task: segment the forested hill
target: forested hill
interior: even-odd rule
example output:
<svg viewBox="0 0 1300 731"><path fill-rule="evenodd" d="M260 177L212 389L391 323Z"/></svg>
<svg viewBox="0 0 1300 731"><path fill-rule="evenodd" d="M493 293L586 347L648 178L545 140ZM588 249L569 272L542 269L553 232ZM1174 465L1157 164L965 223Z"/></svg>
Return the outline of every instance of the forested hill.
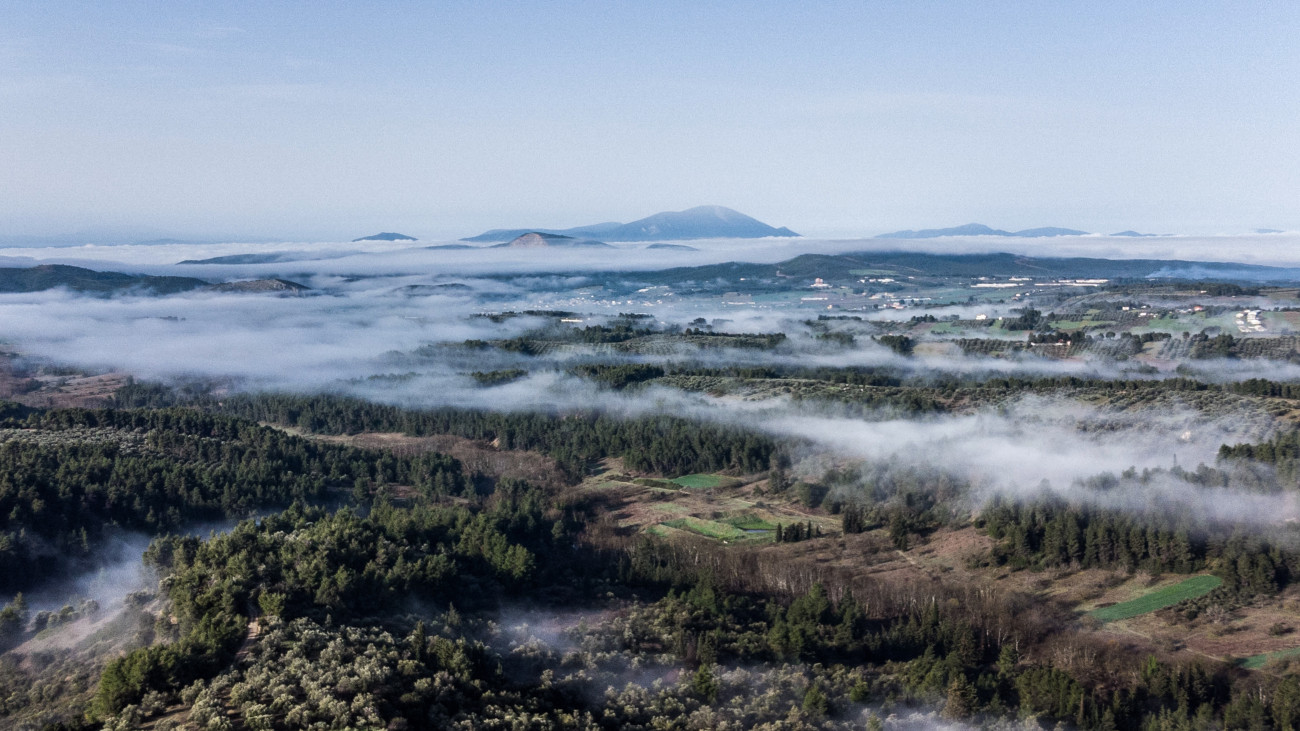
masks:
<svg viewBox="0 0 1300 731"><path fill-rule="evenodd" d="M407 486L421 496L474 495L479 483L449 456L433 453L401 457L307 439L259 425L258 421L301 428L314 433L401 432L414 435L451 434L495 444L500 448L538 450L554 457L572 481L580 480L594 461L610 455L622 456L631 469L671 475L732 469L751 473L766 470L776 453L771 439L730 427L702 424L665 416L624 419L601 415L506 414L457 410L411 411L354 400L328 397L263 396L224 399L222 415L189 408L94 410L32 410L7 404L0 412L0 593L25 588L42 573L32 566L52 572L71 562L89 562L99 541L112 531L169 532L197 522L237 518L295 503L366 502L381 485ZM130 388L121 397L132 399Z"/></svg>
<svg viewBox="0 0 1300 731"><path fill-rule="evenodd" d="M184 409L152 410L67 410L33 411L10 409L0 424L0 593L23 589L42 575L67 568L68 561L90 561L100 540L113 531L135 531L151 534L173 531L196 522L245 517L259 510L285 507L296 501L319 502L367 497L376 484L407 484L426 494L458 494L473 488L455 459L434 453L401 458L305 439L241 419Z"/></svg>
<svg viewBox="0 0 1300 731"><path fill-rule="evenodd" d="M1199 627L1264 601L1282 602L1300 574L1300 555L1284 544L1200 525L1190 517L1076 506L1051 495L992 503L974 517L959 481L919 466L838 464L833 474L865 487L852 497L786 477L776 442L738 429L658 415L621 419L595 414L493 414L451 409L415 411L329 396L255 395L213 400L193 396L185 407L42 411L0 405L0 591L14 592L31 573L58 570L46 548L83 558L113 526L156 534L143 559L160 582L128 598L115 619L94 625L92 606L34 613L20 594L0 611L0 723L3 727L71 731L168 727L192 730L249 728L536 729L778 728L849 729L879 724L884 714L913 712L992 725L1035 723L1101 731L1210 728L1283 729L1300 726L1300 675L1257 672L1100 630L1102 618L1023 587L1058 577L1124 582L1165 571L1191 578L1206 591L1161 610L1169 620ZM293 435L257 421L328 433L449 434L557 455L574 471L617 456L640 470L751 472L732 487L701 488L637 475L623 490L581 471L582 484L543 489L507 478L483 487L456 460L435 452L362 450ZM681 531L676 540L619 525L631 511L655 513L690 500L719 513L735 501L759 511L780 505L773 541L751 535L763 521L752 511L721 540ZM1232 484L1235 463L1255 458L1284 464L1296 455L1294 436L1225 448L1221 465L1185 472L1102 477L1100 489L1129 489L1150 478L1217 490ZM166 533L196 517L239 517L259 515L207 539ZM174 402L170 393L138 384L120 393L122 404ZM77 652L42 644L73 622L88 638ZM959 563L924 572L953 541L965 542ZM923 571L876 570L894 561ZM1294 630L1275 619L1279 638ZM1271 393L1266 382L1242 390Z"/></svg>
<svg viewBox="0 0 1300 731"><path fill-rule="evenodd" d="M62 287L79 292L104 294L134 290L160 294L169 294L191 290L208 285L207 281L186 277L134 275L117 272L96 271L80 267L61 265L40 265L27 268L0 268L0 292L34 292Z"/></svg>
<svg viewBox="0 0 1300 731"><path fill-rule="evenodd" d="M662 414L625 418L599 413L486 412L454 408L412 410L344 397L263 394L190 402L234 416L326 434L352 434L362 432L397 432L416 436L447 434L494 443L501 449L537 450L554 457L573 481L582 478L593 461L608 456L620 456L630 469L674 476L688 473L727 470L751 473L767 470L776 451L776 444L766 435L728 425L703 423ZM117 396L123 406L139 406L175 403L171 394L143 385L124 388Z"/></svg>
<svg viewBox="0 0 1300 731"><path fill-rule="evenodd" d="M788 288L790 277L813 279L819 277L833 283L855 283L863 271L888 271L897 276L928 277L1002 277L1135 279L1193 277L1201 280L1235 282L1289 282L1300 278L1300 270L1247 264L1169 260L1034 257L1007 253L983 254L938 254L897 251L872 251L833 255L807 254L774 264L735 262L641 272L620 272L591 275L610 282L624 281L668 285L681 283L723 281L738 291L780 283Z"/></svg>

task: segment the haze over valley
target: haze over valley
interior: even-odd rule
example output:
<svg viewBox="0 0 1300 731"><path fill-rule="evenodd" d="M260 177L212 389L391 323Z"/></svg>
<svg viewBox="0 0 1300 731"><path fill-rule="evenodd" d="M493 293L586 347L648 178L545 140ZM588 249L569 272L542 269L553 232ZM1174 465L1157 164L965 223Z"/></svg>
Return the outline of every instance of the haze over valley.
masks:
<svg viewBox="0 0 1300 731"><path fill-rule="evenodd" d="M385 729L1068 729L1120 731L1300 728L1300 234L1297 130L1300 14L1292 6L1070 5L769 4L317 6L309 14L272 4L78 6L11 7L0 27L0 467L0 728L30 731Z"/></svg>

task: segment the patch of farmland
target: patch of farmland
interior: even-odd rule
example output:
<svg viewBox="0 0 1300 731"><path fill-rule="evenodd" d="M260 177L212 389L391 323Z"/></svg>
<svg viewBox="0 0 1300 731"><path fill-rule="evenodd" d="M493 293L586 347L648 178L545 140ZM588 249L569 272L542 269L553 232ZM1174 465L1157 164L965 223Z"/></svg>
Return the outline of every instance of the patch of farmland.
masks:
<svg viewBox="0 0 1300 731"><path fill-rule="evenodd" d="M681 513L689 511L689 508L673 502L663 502L661 503L652 503L646 506L652 510L671 513Z"/></svg>
<svg viewBox="0 0 1300 731"><path fill-rule="evenodd" d="M1263 653L1245 658L1237 662L1240 667L1254 670L1263 668L1270 660L1296 657L1300 657L1300 647L1292 649Z"/></svg>
<svg viewBox="0 0 1300 731"><path fill-rule="evenodd" d="M764 519L754 514L746 514L728 518L725 522L740 530L747 531L773 531L777 528L778 524Z"/></svg>
<svg viewBox="0 0 1300 731"><path fill-rule="evenodd" d="M711 474L692 474L673 479L671 482L684 488L697 489L709 489L725 487L731 487L741 484L739 480L733 478Z"/></svg>
<svg viewBox="0 0 1300 731"><path fill-rule="evenodd" d="M728 541L735 541L750 537L746 532L729 524L687 516L659 524L667 527L688 531L714 539Z"/></svg>
<svg viewBox="0 0 1300 731"><path fill-rule="evenodd" d="M1129 601L1091 611L1087 615L1103 622L1116 621L1142 615L1175 605L1182 601L1203 596L1221 585L1222 581L1219 577L1210 575L1200 575L1149 593Z"/></svg>

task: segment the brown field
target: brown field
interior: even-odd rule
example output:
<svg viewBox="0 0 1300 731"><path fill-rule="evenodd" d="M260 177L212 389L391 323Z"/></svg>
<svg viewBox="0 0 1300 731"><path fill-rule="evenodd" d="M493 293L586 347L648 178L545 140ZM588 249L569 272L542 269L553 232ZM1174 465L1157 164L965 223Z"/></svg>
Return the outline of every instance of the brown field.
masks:
<svg viewBox="0 0 1300 731"><path fill-rule="evenodd" d="M98 408L108 405L114 393L128 382L128 376L120 373L99 374L53 375L45 374L38 370L31 372L20 372L13 368L13 354L0 354L0 398L32 407L47 408L65 407L88 408Z"/></svg>
<svg viewBox="0 0 1300 731"><path fill-rule="evenodd" d="M1300 589L1293 587L1279 596L1260 599L1248 606L1237 609L1217 617L1200 617L1190 622L1173 624L1172 612L1163 611L1126 620L1131 629L1161 640L1182 643L1190 651L1227 659L1237 658L1300 647ZM1293 629L1288 633L1276 636L1270 635L1269 628L1279 623L1288 625Z"/></svg>
<svg viewBox="0 0 1300 731"><path fill-rule="evenodd" d="M522 450L500 450L490 444L450 435L415 437L397 433L363 433L355 435L328 436L324 435L310 435L314 439L363 448L384 450L401 455L413 455L428 452L438 452L450 455L460 461L466 469L495 479L508 478L524 480L539 487L555 490L565 484L563 475L553 459L539 453Z"/></svg>
<svg viewBox="0 0 1300 731"><path fill-rule="evenodd" d="M782 563L809 565L822 569L891 583L925 582L991 586L1000 590L1031 595L1080 614L1099 606L1126 601L1188 578L1174 574L1154 575L1139 571L1132 575L1108 570L1011 571L1005 568L968 568L967 558L987 551L994 542L971 527L939 531L905 551L895 550L884 529L849 536L840 533L798 543L765 545L752 548ZM1300 647L1300 588L1292 588L1278 597L1264 598L1219 617L1202 617L1189 622L1173 611L1165 610L1100 626L1082 617L1075 629L1079 637L1093 636L1104 642L1141 646L1159 654L1188 654L1225 662L1257 654ZM635 504L636 494L625 493L631 500L621 505L620 522L628 524L661 520L666 513ZM735 504L718 500L685 506L697 514L708 508ZM1284 635L1271 635L1269 629L1280 622L1294 628ZM683 532L659 527L653 532L668 538ZM819 522L824 525L829 516L821 516ZM768 505L769 512L781 514Z"/></svg>

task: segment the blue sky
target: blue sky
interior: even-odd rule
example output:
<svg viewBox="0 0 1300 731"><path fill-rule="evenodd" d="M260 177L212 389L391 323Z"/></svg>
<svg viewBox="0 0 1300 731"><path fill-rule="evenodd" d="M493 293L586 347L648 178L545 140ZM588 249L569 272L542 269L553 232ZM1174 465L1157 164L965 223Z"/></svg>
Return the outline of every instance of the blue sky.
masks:
<svg viewBox="0 0 1300 731"><path fill-rule="evenodd" d="M1300 3L849 3L496 3L133 3L2 2L0 23L0 236L42 236L78 231L156 234L160 236L337 239L394 229L427 238L460 236L493 226L560 226L636 217L715 202L807 234L850 235L979 221L1008 229L1057 224L1102 232L1126 228L1197 233L1300 226Z"/></svg>

